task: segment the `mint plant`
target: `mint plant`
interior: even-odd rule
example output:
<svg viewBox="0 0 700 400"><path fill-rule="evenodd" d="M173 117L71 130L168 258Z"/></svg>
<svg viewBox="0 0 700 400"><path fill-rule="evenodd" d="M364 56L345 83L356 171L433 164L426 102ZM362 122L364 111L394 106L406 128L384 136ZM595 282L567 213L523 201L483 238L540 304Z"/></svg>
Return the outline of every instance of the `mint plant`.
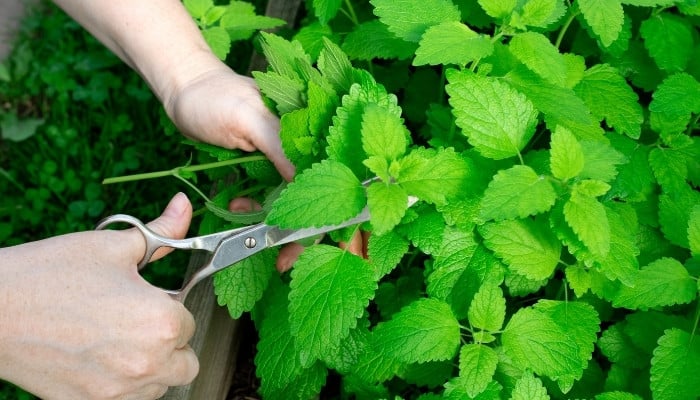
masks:
<svg viewBox="0 0 700 400"><path fill-rule="evenodd" d="M262 92L280 118L282 148L299 170L295 179L280 191L269 180L263 193L273 193L264 212L266 222L288 228L320 226L347 220L368 205L372 221L333 236L345 240L360 229L371 232L366 259L327 244L309 245L288 275L273 274L274 250L222 272L214 278L218 300L236 317L250 311L260 335L256 362L263 398L314 398L325 386L330 374L340 379L337 397L446 399L692 399L700 397L699 287L700 265L700 81L700 41L697 33L700 4L694 0L429 0L311 1L302 27L287 38L262 32L259 43L270 69L253 73ZM407 208L409 195L421 200Z"/></svg>

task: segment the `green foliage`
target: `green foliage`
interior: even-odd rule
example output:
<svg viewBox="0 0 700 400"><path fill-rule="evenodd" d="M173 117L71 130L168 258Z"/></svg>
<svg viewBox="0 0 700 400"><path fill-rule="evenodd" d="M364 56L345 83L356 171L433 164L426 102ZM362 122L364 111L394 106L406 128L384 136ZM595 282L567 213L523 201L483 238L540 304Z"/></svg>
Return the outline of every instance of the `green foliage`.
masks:
<svg viewBox="0 0 700 400"><path fill-rule="evenodd" d="M336 224L369 207L371 222L332 236L346 240L359 229L371 231L364 259L324 243L307 247L290 273L280 279L258 272L238 279L251 286L250 295L234 289L234 278L217 278L216 286L235 317L251 307L260 335L257 359L262 394L270 397L307 398L319 394L329 372L342 380L336 398L559 399L688 399L698 397L698 277L700 273L700 139L700 77L697 5L690 1L651 0L373 1L312 1L297 33L261 34L258 41L270 67L253 74L269 104L280 115L282 148L297 167L297 176L269 207L266 222L294 228ZM418 199L416 206L406 207L409 195ZM268 280L267 289L252 284Z"/></svg>

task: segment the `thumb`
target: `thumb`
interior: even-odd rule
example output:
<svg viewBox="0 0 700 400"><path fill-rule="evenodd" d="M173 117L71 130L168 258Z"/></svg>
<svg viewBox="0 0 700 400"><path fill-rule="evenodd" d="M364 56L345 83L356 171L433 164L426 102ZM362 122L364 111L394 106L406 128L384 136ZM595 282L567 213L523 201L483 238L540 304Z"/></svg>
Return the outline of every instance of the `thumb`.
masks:
<svg viewBox="0 0 700 400"><path fill-rule="evenodd" d="M169 238L178 239L184 238L189 228L192 216L192 206L189 200L185 194L180 192L173 197L161 215L156 219L146 224L150 229L159 234ZM152 261L159 259L171 252L172 248L161 248L155 252L151 260Z"/></svg>

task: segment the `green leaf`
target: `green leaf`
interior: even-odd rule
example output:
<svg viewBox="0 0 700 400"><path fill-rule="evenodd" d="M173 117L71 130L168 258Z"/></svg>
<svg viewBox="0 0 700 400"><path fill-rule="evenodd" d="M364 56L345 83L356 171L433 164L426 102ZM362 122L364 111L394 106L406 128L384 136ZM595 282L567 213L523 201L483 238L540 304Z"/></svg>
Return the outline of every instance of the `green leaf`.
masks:
<svg viewBox="0 0 700 400"><path fill-rule="evenodd" d="M456 355L460 340L459 324L447 303L436 299L422 298L410 304L394 315L390 321L379 323L373 332L375 343L378 347L382 348L386 354L406 363L412 363L445 360L449 360Z"/></svg>
<svg viewBox="0 0 700 400"><path fill-rule="evenodd" d="M584 169L584 156L581 144L577 140L576 138L568 129L558 126L551 136L551 142L550 167L554 176L559 179L566 181L577 176Z"/></svg>
<svg viewBox="0 0 700 400"><path fill-rule="evenodd" d="M661 83L653 94L649 109L655 129L662 132L668 132L672 133L684 131L691 119L691 115L700 113L700 83L692 76L686 73L678 73L670 76Z"/></svg>
<svg viewBox="0 0 700 400"><path fill-rule="evenodd" d="M499 80L487 77L475 75L467 71L459 72L449 69L447 76L449 83L446 88L457 124L468 138L470 142L483 156L497 160L508 158L518 155L532 137L537 120L537 112L527 98Z"/></svg>
<svg viewBox="0 0 700 400"><path fill-rule="evenodd" d="M362 117L362 145L364 150L368 156L380 156L390 161L398 158L403 155L406 151L410 134L404 125L402 119L398 116L385 108L371 104L366 107Z"/></svg>
<svg viewBox="0 0 700 400"><path fill-rule="evenodd" d="M571 197L564 205L564 216L567 223L586 247L594 256L601 258L605 258L610 250L610 229L605 209L603 205L594 197L574 191Z"/></svg>
<svg viewBox="0 0 700 400"><path fill-rule="evenodd" d="M642 268L635 278L634 286L621 286L612 303L617 307L622 307L633 309L659 307L689 303L697 297L697 285L684 266L674 258L661 258Z"/></svg>
<svg viewBox="0 0 700 400"><path fill-rule="evenodd" d="M517 165L508 169L499 171L488 185L481 203L480 217L485 220L493 219L497 220L521 218L545 212L552 207L556 199L556 194L551 184L544 176L540 176L530 167L523 165Z"/></svg>
<svg viewBox="0 0 700 400"><path fill-rule="evenodd" d="M493 45L488 37L476 33L466 25L457 21L449 21L428 28L421 39L413 62L414 66L426 65L453 64L462 66L490 55L493 51Z"/></svg>
<svg viewBox="0 0 700 400"><path fill-rule="evenodd" d="M669 329L658 341L659 346L654 352L651 369L651 390L654 398L663 399L695 399L700 397L700 341L686 332L678 329Z"/></svg>
<svg viewBox="0 0 700 400"><path fill-rule="evenodd" d="M304 99L305 86L303 82L271 71L263 73L257 71L253 71L253 75L258 86L263 94L275 102L277 110L280 115L288 113L306 106Z"/></svg>
<svg viewBox="0 0 700 400"><path fill-rule="evenodd" d="M323 24L327 24L330 20L334 18L339 11L342 4L342 0L313 0L312 3L314 14L319 20Z"/></svg>
<svg viewBox="0 0 700 400"><path fill-rule="evenodd" d="M590 304L584 302L568 301L541 300L533 307L547 315L566 333L570 341L575 343L579 350L578 355L580 362L580 368L568 374L573 380L577 380L581 378L588 363L591 359L594 351L594 346L598 339L598 334L601 322L597 312Z"/></svg>
<svg viewBox="0 0 700 400"><path fill-rule="evenodd" d="M689 248L687 231L689 224L689 217L694 207L700 204L700 193L687 186L672 193L662 194L659 198L659 221L661 225L661 230L666 238L672 243L685 248Z"/></svg>
<svg viewBox="0 0 700 400"><path fill-rule="evenodd" d="M565 86L567 77L567 66L562 55L546 36L540 33L532 32L525 32L514 35L509 44L509 49L520 61L546 81L559 86Z"/></svg>
<svg viewBox="0 0 700 400"><path fill-rule="evenodd" d="M337 162L326 160L297 175L295 181L290 183L275 202L265 222L291 229L337 224L355 216L362 210L366 203L365 190L361 183L348 168Z"/></svg>
<svg viewBox="0 0 700 400"><path fill-rule="evenodd" d="M498 222L488 223L480 227L479 232L483 236L485 245L491 250L519 275L523 275L533 280L541 280L550 278L559 262L562 248L560 242L544 220L523 219L519 220L507 220Z"/></svg>
<svg viewBox="0 0 700 400"><path fill-rule="evenodd" d="M571 89L554 85L546 81L522 65L506 73L505 80L519 92L524 94L536 109L544 113L550 126L563 125L568 128L580 138L584 135L589 136L582 128L591 129L587 126L594 122L589 110L584 102ZM600 130L600 137L604 132Z"/></svg>
<svg viewBox="0 0 700 400"><path fill-rule="evenodd" d="M320 52L318 60L318 68L322 74L331 84L337 93L347 93L354 82L354 69L347 56L338 46L329 39L324 37L323 40L323 47Z"/></svg>
<svg viewBox="0 0 700 400"><path fill-rule="evenodd" d="M590 289L591 285L591 278L589 274L585 267L578 265L573 266L567 266L565 270L567 284L569 285L576 295L576 296L580 298Z"/></svg>
<svg viewBox="0 0 700 400"><path fill-rule="evenodd" d="M221 60L225 60L230 50L231 40L227 31L221 27L215 26L202 30L202 35L214 54Z"/></svg>
<svg viewBox="0 0 700 400"><path fill-rule="evenodd" d="M600 394L595 396L594 400L644 400L641 396L635 394L624 392L618 391L613 392L608 392Z"/></svg>
<svg viewBox="0 0 700 400"><path fill-rule="evenodd" d="M388 26L388 29L402 39L413 42L418 42L424 33L430 26L437 25L444 22L453 21L460 22L461 16L459 9L449 0L371 0L370 3L375 7L373 11L380 21ZM424 10L430 10L429 14Z"/></svg>
<svg viewBox="0 0 700 400"><path fill-rule="evenodd" d="M528 0L523 6L520 14L517 20L520 26L528 26L542 28L546 28L559 20L566 14L567 8L562 0Z"/></svg>
<svg viewBox="0 0 700 400"><path fill-rule="evenodd" d="M348 252L335 247L324 245L317 245L308 248L300 255L294 266L291 277L289 300L290 327L302 365L308 366L340 343L356 325L377 288L374 271L365 260Z"/></svg>
<svg viewBox="0 0 700 400"><path fill-rule="evenodd" d="M610 182L618 175L617 165L627 162L627 158L608 143L601 141L580 140L584 158L584 167L578 178L587 178L604 182Z"/></svg>
<svg viewBox="0 0 700 400"><path fill-rule="evenodd" d="M532 308L520 308L512 317L506 326L501 337L504 352L512 361L515 366L520 369L529 369L538 375L554 378L578 372L584 365L580 359L578 346L561 327L557 325L551 317L542 312Z"/></svg>
<svg viewBox="0 0 700 400"><path fill-rule="evenodd" d="M518 0L478 0L479 4L486 13L490 16L496 19L505 19L511 15L515 9L518 4Z"/></svg>
<svg viewBox="0 0 700 400"><path fill-rule="evenodd" d="M621 31L624 20L624 12L620 0L578 0L578 5L586 22L591 28L594 34L598 36L603 46L608 47L616 40Z"/></svg>
<svg viewBox="0 0 700 400"><path fill-rule="evenodd" d="M256 303L262 296L275 269L274 266L278 251L269 249L248 258L244 259L234 266L222 270L214 276L214 287L218 305L226 306L232 318L236 319L240 317L243 312L251 311Z"/></svg>
<svg viewBox="0 0 700 400"><path fill-rule="evenodd" d="M401 220L406 212L408 196L405 190L396 184L391 184L383 182L373 182L367 189L367 200L371 218L372 231L378 235L382 235L392 230Z"/></svg>
<svg viewBox="0 0 700 400"><path fill-rule="evenodd" d="M238 1L234 1L229 4L219 22L220 26L226 29L230 37L231 41L244 40L249 40L256 30L271 29L286 24L284 20L261 15L256 15L254 6L249 3Z"/></svg>
<svg viewBox="0 0 700 400"><path fill-rule="evenodd" d="M599 120L606 119L608 125L620 132L636 139L641 135L641 125L645 119L637 95L615 68L605 64L598 64L587 70L582 79L574 89L577 95L581 97L594 115Z"/></svg>
<svg viewBox="0 0 700 400"><path fill-rule="evenodd" d="M689 219L688 230L688 235L689 247L694 257L700 257L700 205L695 205L692 210Z"/></svg>
<svg viewBox="0 0 700 400"><path fill-rule="evenodd" d="M475 295L469 308L468 316L471 326L482 330L495 332L500 330L504 322L506 309L506 302L502 291L500 287L494 284L484 284Z"/></svg>
<svg viewBox="0 0 700 400"><path fill-rule="evenodd" d="M473 398L484 391L492 380L497 368L498 360L498 354L490 347L478 344L466 344L461 347L459 359L459 380L461 385L466 391L469 396Z"/></svg>
<svg viewBox="0 0 700 400"><path fill-rule="evenodd" d="M653 16L642 23L640 27L640 34L644 40L644 44L650 55L661 69L671 72L679 72L684 70L692 55L693 43L693 29L689 23L685 20L668 13L662 13Z"/></svg>
<svg viewBox="0 0 700 400"><path fill-rule="evenodd" d="M289 41L279 36L266 32L260 32L260 44L264 54L272 70L285 77L302 82L305 82L303 71L311 67L311 59L298 41Z"/></svg>
<svg viewBox="0 0 700 400"><path fill-rule="evenodd" d="M314 156L313 145L304 145L304 143L314 143L314 138L309 131L309 108L302 108L282 115L280 121L280 138L283 150L286 156L296 167L298 171L303 171L310 167L316 160Z"/></svg>
<svg viewBox="0 0 700 400"><path fill-rule="evenodd" d="M444 232L446 228L446 223L443 215L434 208L425 204L419 204L410 210L415 213L416 218L404 222L401 227L402 231L411 242L411 244L419 249L425 254L436 255L440 251L442 244Z"/></svg>
<svg viewBox="0 0 700 400"><path fill-rule="evenodd" d="M383 235L374 234L370 236L368 244L368 258L376 273L379 279L390 272L396 267L407 252L409 248L409 241L393 231L389 231Z"/></svg>
<svg viewBox="0 0 700 400"><path fill-rule="evenodd" d="M398 117L401 113L401 109L397 104L397 99L395 95L387 93L384 87L376 83L371 76L367 75L363 81L352 85L348 94L342 97L342 105L336 109L336 114L333 118L333 124L329 129L329 134L327 138L328 145L326 151L330 159L342 162L349 167L358 176L365 177L367 171L362 161L367 158L362 147L362 119L365 109L370 103L382 108L387 112Z"/></svg>
<svg viewBox="0 0 700 400"><path fill-rule="evenodd" d="M213 0L183 0L183 4L190 14L194 19L199 19L204 16L207 11L214 6Z"/></svg>
<svg viewBox="0 0 700 400"><path fill-rule="evenodd" d="M530 372L522 375L517 381L510 397L511 400L549 400L550 398L541 380Z"/></svg>
<svg viewBox="0 0 700 400"><path fill-rule="evenodd" d="M339 40L336 33L334 33L329 25L324 25L317 21L316 21L304 26L303 26L292 36L292 40L297 41L301 44L307 54L310 56L313 61L317 61L324 46L324 40L335 41Z"/></svg>
<svg viewBox="0 0 700 400"><path fill-rule="evenodd" d="M610 207L606 207L606 213L610 230L610 250L607 256L600 261L600 269L603 274L611 280L618 280L626 285L633 286L635 277L639 267L637 257L640 253L637 243L637 237L638 233L636 215L633 210L628 211L636 218L628 219L623 218L622 214Z"/></svg>
<svg viewBox="0 0 700 400"><path fill-rule="evenodd" d="M386 25L377 20L370 20L355 27L355 29L347 35L343 43L342 48L351 59L370 60L377 58L382 59L390 59L392 58L405 59L413 57L417 47L416 43L406 41L397 37L394 33L390 32Z"/></svg>
<svg viewBox="0 0 700 400"><path fill-rule="evenodd" d="M444 204L448 199L453 198L462 193L472 172L472 166L465 158L454 152L452 148L435 150L431 149L416 148L400 160L400 171L396 181L409 194L431 203L438 204Z"/></svg>
<svg viewBox="0 0 700 400"><path fill-rule="evenodd" d="M312 81L308 82L307 97L309 116L309 131L314 138L324 138L334 115L340 99L336 93L331 89L319 85ZM314 149L319 149L320 146L314 146Z"/></svg>

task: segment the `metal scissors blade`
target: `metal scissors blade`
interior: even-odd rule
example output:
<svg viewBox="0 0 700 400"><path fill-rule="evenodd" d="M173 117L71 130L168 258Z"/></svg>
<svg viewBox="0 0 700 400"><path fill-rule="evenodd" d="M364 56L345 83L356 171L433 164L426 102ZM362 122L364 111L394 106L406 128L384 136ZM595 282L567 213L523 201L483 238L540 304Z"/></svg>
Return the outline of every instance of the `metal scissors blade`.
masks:
<svg viewBox="0 0 700 400"><path fill-rule="evenodd" d="M129 224L138 229L144 237L146 242L146 251L144 257L138 265L140 269L151 260L154 252L161 247L169 247L178 249L201 250L211 254L208 262L194 273L179 290L164 290L176 300L183 302L191 289L202 280L221 270L231 266L265 249L297 241L365 222L369 220L370 216L369 208L365 207L361 212L354 217L339 224L312 228L292 229L283 229L263 223L185 239L173 239L165 237L153 231L137 218L127 215L119 214L108 217L99 222L96 229L103 229L113 223L120 222ZM417 198L410 196L408 199L407 208L418 202Z"/></svg>

